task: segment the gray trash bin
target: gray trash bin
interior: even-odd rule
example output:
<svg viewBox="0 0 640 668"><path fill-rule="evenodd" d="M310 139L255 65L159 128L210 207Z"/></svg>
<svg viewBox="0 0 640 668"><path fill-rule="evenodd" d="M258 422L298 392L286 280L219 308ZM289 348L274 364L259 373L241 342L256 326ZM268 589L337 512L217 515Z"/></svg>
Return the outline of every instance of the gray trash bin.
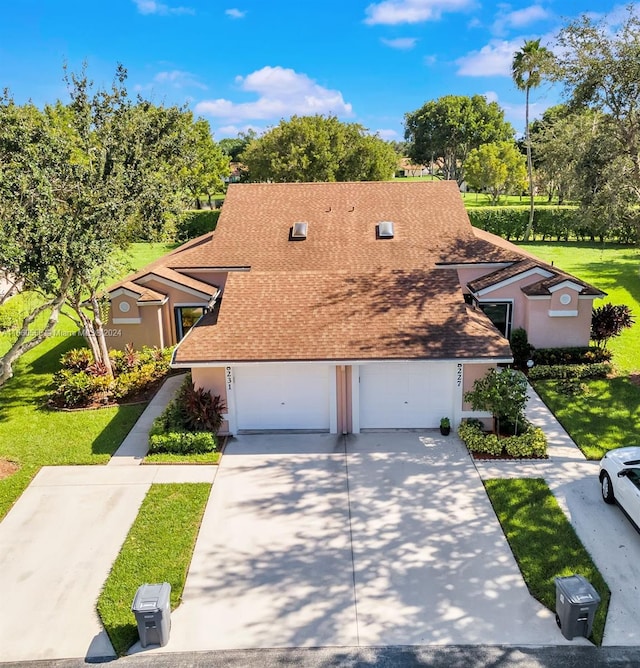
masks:
<svg viewBox="0 0 640 668"><path fill-rule="evenodd" d="M143 648L149 645L157 645L164 646L168 643L171 624L170 615L170 597L171 587L169 583L162 583L158 584L144 584L138 588L131 608L136 618L141 645Z"/></svg>
<svg viewBox="0 0 640 668"><path fill-rule="evenodd" d="M588 637L591 633L595 613L601 599L594 587L581 575L574 574L570 576L555 578L556 590L556 620L564 637L570 640L577 636Z"/></svg>

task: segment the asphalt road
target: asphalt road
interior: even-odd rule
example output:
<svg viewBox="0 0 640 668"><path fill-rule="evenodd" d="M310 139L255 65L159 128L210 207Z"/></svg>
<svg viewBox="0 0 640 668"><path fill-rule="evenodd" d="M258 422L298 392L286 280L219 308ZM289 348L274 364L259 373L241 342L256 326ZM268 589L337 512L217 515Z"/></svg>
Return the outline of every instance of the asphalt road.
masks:
<svg viewBox="0 0 640 668"><path fill-rule="evenodd" d="M141 654L107 662L119 668L199 668L203 667L224 668L274 668L300 666L314 668L344 667L349 668L416 668L420 667L443 668L592 668L600 667L633 668L640 666L640 648L632 647L617 648L613 647L600 648L580 646L570 647L454 646L439 647L426 646L406 647L354 648L307 648L243 650L145 655ZM18 668L79 668L89 665L83 660L77 659L11 663L0 663L3 668L14 666Z"/></svg>

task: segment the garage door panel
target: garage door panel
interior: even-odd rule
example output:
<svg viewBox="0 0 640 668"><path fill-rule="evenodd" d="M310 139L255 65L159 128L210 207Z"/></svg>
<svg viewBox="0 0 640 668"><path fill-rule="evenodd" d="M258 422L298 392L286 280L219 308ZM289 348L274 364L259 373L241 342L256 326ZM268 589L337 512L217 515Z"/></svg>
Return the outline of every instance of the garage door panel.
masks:
<svg viewBox="0 0 640 668"><path fill-rule="evenodd" d="M360 425L361 429L374 428L436 428L439 424L441 417L452 414L454 371L452 364L417 363L382 363L360 366Z"/></svg>
<svg viewBox="0 0 640 668"><path fill-rule="evenodd" d="M330 367L322 365L297 366L296 365L273 365L238 367L234 371L237 424L239 430L272 430L291 429L328 430L330 418L329 403Z"/></svg>

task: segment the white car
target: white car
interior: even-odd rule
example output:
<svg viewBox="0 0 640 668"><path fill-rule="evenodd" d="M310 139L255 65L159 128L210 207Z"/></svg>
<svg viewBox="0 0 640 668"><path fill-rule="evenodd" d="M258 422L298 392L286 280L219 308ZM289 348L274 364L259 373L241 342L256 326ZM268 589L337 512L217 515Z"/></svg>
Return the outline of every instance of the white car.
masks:
<svg viewBox="0 0 640 668"><path fill-rule="evenodd" d="M610 504L617 503L640 531L640 447L631 446L611 450L603 457L600 463L600 472L599 476L603 500Z"/></svg>

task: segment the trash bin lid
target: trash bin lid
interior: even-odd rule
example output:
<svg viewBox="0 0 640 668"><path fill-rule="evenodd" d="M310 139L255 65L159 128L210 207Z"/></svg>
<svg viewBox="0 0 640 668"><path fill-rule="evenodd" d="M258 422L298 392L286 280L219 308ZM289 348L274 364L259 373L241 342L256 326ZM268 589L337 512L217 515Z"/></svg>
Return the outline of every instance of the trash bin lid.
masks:
<svg viewBox="0 0 640 668"><path fill-rule="evenodd" d="M169 583L159 583L157 584L144 584L139 587L137 591L131 608L133 612L157 612L166 608L169 602L171 587Z"/></svg>
<svg viewBox="0 0 640 668"><path fill-rule="evenodd" d="M555 578L555 583L558 588L571 603L581 605L581 604L596 603L600 603L600 596L588 580L581 575L575 574L567 577L559 577Z"/></svg>

